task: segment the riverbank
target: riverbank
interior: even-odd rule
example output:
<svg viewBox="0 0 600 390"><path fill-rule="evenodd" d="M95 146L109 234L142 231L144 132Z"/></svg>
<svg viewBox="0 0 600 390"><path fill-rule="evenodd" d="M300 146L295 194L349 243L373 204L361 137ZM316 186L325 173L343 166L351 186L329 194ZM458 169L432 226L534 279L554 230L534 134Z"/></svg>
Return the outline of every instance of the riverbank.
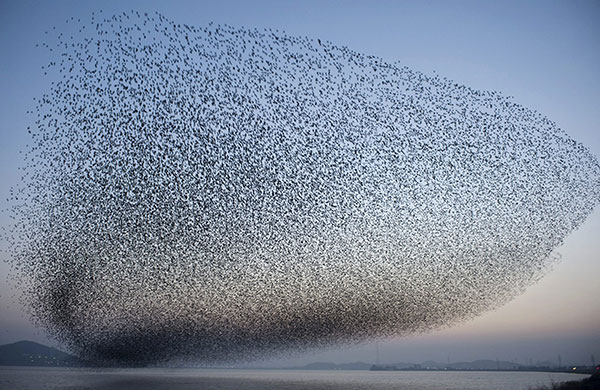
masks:
<svg viewBox="0 0 600 390"><path fill-rule="evenodd" d="M600 390L600 373L596 373L590 377L579 381L572 381L560 383L553 383L552 385L539 387L530 390Z"/></svg>

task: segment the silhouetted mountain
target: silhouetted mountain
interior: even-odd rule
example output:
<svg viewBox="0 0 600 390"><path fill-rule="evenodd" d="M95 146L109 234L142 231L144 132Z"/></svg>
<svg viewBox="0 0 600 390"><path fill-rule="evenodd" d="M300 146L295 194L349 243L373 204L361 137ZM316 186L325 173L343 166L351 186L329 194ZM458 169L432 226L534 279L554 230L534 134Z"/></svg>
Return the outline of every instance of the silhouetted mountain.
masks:
<svg viewBox="0 0 600 390"><path fill-rule="evenodd" d="M33 342L29 341L21 341L14 343L0 346L0 365L21 366L60 366L64 367L85 366L84 362L74 356L54 348Z"/></svg>

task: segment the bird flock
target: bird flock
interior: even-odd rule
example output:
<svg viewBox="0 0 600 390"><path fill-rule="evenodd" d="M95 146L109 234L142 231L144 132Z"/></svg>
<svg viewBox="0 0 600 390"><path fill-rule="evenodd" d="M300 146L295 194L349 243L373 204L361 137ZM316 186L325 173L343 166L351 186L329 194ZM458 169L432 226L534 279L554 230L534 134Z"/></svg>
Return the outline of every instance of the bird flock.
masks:
<svg viewBox="0 0 600 390"><path fill-rule="evenodd" d="M161 15L133 11L107 17L95 12L87 22L71 18L60 28L49 31L40 47L51 59L44 68L50 87L35 103L22 184L13 193L12 261L19 274L33 319L51 335L84 358L113 364L153 364L185 360L209 363L255 359L290 352L424 332L464 321L507 302L541 277L556 259L555 248L583 222L600 200L600 167L595 156L541 114L520 105L497 92L481 91L321 40L287 35L282 31L209 24L205 28L179 24Z"/></svg>

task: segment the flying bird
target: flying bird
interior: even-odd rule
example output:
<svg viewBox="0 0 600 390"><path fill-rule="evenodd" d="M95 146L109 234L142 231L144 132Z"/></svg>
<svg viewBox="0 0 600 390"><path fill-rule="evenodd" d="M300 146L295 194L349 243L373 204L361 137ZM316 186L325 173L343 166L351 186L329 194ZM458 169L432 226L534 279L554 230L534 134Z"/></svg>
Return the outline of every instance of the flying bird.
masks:
<svg viewBox="0 0 600 390"><path fill-rule="evenodd" d="M600 168L596 157L543 115L520 105L496 91L481 91L332 43L273 31L211 24L203 27L180 24L160 15L131 11L109 17L93 13L89 21L69 19L66 25L45 34L39 50L47 50L50 61L43 69L53 84L35 103L32 143L26 152L23 184L13 192L12 258L24 285L32 316L53 336L86 359L123 364L146 364L183 359L211 362L258 358L286 352L423 332L469 319L507 302L541 277L556 258L553 251L587 218L599 201Z"/></svg>

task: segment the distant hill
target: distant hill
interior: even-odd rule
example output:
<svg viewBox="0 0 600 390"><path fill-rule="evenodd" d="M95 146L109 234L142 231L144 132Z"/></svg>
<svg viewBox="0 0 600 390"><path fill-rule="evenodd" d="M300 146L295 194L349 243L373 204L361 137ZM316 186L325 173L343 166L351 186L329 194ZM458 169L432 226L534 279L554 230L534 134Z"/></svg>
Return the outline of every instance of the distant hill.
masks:
<svg viewBox="0 0 600 390"><path fill-rule="evenodd" d="M478 360L470 362L442 363L433 361L425 361L420 364L402 363L398 363L386 365L379 365L382 367L374 366L378 369L383 370L391 370L396 369L400 370L407 369L426 369L443 370L447 369L454 370L510 370L519 369L523 366L509 361L486 360Z"/></svg>
<svg viewBox="0 0 600 390"><path fill-rule="evenodd" d="M14 343L0 346L0 365L19 366L42 366L65 367L70 367L85 366L84 362L74 356L54 348L30 341L21 341Z"/></svg>
<svg viewBox="0 0 600 390"><path fill-rule="evenodd" d="M340 364L328 362L321 362L311 363L301 367L296 367L296 369L318 370L370 370L383 371L406 370L517 370L524 369L525 366L512 362L499 360L476 360L471 362L442 363L433 361L425 361L420 364L402 362L387 364L373 364L361 362Z"/></svg>
<svg viewBox="0 0 600 390"><path fill-rule="evenodd" d="M506 361L486 360L477 360L472 362L466 362L452 363L446 366L450 368L460 370L466 369L469 370L494 370L498 369L503 370L507 370L518 369L521 365L511 362Z"/></svg>
<svg viewBox="0 0 600 390"><path fill-rule="evenodd" d="M518 370L531 368L513 362L492 360L477 360L470 362L442 363L431 361L425 361L420 364L401 362L390 364L384 364L374 365L370 363L359 362L338 364L327 362L321 362L311 363L301 367L293 367L293 369L310 370L380 370L384 371L393 370L478 370ZM0 365L9 366L35 366L58 367L73 367L98 366L89 362L82 360L75 356L51 347L29 341L20 341L15 343L0 346ZM549 368L553 362L539 362L536 366L540 368Z"/></svg>

